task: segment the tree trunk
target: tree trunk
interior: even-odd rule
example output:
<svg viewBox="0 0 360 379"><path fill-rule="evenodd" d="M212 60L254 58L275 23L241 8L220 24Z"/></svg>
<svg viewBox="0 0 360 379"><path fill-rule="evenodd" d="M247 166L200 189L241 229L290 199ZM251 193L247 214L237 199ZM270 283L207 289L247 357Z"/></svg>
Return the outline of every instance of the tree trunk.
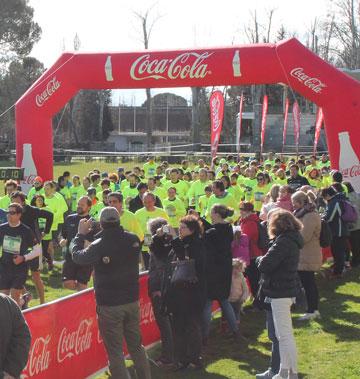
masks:
<svg viewBox="0 0 360 379"><path fill-rule="evenodd" d="M198 151L199 150L200 140L200 124L199 97L200 88L196 87L192 87L191 89L192 93L192 142L194 146L193 147L194 151Z"/></svg>
<svg viewBox="0 0 360 379"><path fill-rule="evenodd" d="M104 140L103 139L103 132L102 134L103 128L103 117L105 101L105 95L103 91L100 91L99 96L99 121L97 133L98 141Z"/></svg>
<svg viewBox="0 0 360 379"><path fill-rule="evenodd" d="M147 97L146 106L146 117L145 121L146 135L146 145L147 151L151 151L150 150L152 146L152 131L153 127L152 122L152 108L151 93L151 89L147 87L146 92L146 99Z"/></svg>

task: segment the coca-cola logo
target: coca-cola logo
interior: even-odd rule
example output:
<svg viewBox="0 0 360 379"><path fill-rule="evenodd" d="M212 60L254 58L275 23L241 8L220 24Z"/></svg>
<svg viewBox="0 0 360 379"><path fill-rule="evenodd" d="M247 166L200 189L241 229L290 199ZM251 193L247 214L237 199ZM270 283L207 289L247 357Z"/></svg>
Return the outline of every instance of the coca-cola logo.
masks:
<svg viewBox="0 0 360 379"><path fill-rule="evenodd" d="M149 300L145 302L143 298L140 298L140 325L146 325L150 323L154 322L155 318L153 312L152 306L150 301Z"/></svg>
<svg viewBox="0 0 360 379"><path fill-rule="evenodd" d="M219 116L220 106L220 100L218 96L214 96L212 100L211 101L212 116L213 126L213 132L215 133L218 129L220 127L221 121Z"/></svg>
<svg viewBox="0 0 360 379"><path fill-rule="evenodd" d="M40 94L36 95L36 104L38 107L42 107L47 100L60 88L61 84L62 83L58 81L55 76L47 83L47 85L44 91Z"/></svg>
<svg viewBox="0 0 360 379"><path fill-rule="evenodd" d="M60 363L67 359L80 354L90 349L91 345L92 337L91 327L93 323L93 319L89 318L81 321L77 329L71 332L68 331L67 328L63 328L58 342L57 353L57 361Z"/></svg>
<svg viewBox="0 0 360 379"><path fill-rule="evenodd" d="M296 78L297 80L301 82L307 87L316 93L321 93L323 88L327 87L321 80L315 77L310 76L304 73L304 69L301 67L297 67L299 68L294 68L290 73L292 77Z"/></svg>
<svg viewBox="0 0 360 379"><path fill-rule="evenodd" d="M41 337L37 338L32 345L29 354L28 362L23 374L21 376L22 379L35 376L45 371L49 368L50 362L50 351L48 350L48 346L51 339L51 335L47 335L45 338Z"/></svg>
<svg viewBox="0 0 360 379"><path fill-rule="evenodd" d="M342 169L342 174L344 178L351 178L360 176L360 165L353 165L352 167L344 169Z"/></svg>
<svg viewBox="0 0 360 379"><path fill-rule="evenodd" d="M201 79L212 73L208 69L208 65L204 63L213 53L206 52L202 53L190 52L185 52L172 59L165 58L163 59L152 59L150 54L144 54L135 60L130 69L130 75L133 80L143 80L151 78L158 80L159 79L168 79L172 80L179 79Z"/></svg>
<svg viewBox="0 0 360 379"><path fill-rule="evenodd" d="M29 176L24 176L23 183L26 184L33 185L36 177L36 175L27 175Z"/></svg>

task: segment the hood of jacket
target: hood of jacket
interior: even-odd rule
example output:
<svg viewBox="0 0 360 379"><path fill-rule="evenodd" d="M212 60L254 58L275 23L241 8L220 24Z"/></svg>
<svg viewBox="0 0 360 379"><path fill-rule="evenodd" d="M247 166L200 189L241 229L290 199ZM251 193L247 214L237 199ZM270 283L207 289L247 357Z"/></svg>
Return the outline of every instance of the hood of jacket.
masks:
<svg viewBox="0 0 360 379"><path fill-rule="evenodd" d="M254 213L250 214L250 215L246 217L241 219L241 222L253 221L254 222L260 222L260 220L257 214L255 213Z"/></svg>
<svg viewBox="0 0 360 379"><path fill-rule="evenodd" d="M217 232L221 233L221 235L225 236L231 236L231 240L233 237L233 228L231 224L226 222L227 223L223 223L213 224L213 226L211 226L217 230Z"/></svg>
<svg viewBox="0 0 360 379"><path fill-rule="evenodd" d="M290 242L284 240L290 240L295 244L296 244L299 249L302 249L304 245L304 241L302 236L301 236L300 232L296 231L291 231L280 234L275 240L276 242L280 242L284 241L285 244Z"/></svg>

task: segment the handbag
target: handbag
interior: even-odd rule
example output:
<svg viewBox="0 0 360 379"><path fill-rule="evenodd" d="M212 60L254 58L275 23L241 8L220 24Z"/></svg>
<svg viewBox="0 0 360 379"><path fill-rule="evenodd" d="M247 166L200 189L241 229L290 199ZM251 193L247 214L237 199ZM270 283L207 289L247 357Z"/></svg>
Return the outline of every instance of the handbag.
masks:
<svg viewBox="0 0 360 379"><path fill-rule="evenodd" d="M185 247L185 260L178 260L171 262L173 269L170 282L171 284L176 286L189 284L193 284L198 282L198 278L196 273L195 264L195 260L189 258L188 252Z"/></svg>
<svg viewBox="0 0 360 379"><path fill-rule="evenodd" d="M262 310L271 310L271 306L270 303L265 302L266 295L264 293L263 287L267 285L268 285L268 280L265 280L262 276L259 281L259 285L258 290L254 298L253 305L254 307L259 309Z"/></svg>

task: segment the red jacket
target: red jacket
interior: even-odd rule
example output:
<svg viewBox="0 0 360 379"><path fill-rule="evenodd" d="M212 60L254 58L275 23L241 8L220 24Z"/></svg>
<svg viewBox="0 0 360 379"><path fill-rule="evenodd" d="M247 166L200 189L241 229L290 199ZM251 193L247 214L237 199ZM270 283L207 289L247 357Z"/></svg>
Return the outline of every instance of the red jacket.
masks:
<svg viewBox="0 0 360 379"><path fill-rule="evenodd" d="M247 235L249 239L250 253L250 259L254 259L259 256L262 256L263 254L262 250L258 246L259 233L258 232L258 224L260 220L257 214L253 213L248 216L248 217L240 219L239 223L242 233Z"/></svg>

